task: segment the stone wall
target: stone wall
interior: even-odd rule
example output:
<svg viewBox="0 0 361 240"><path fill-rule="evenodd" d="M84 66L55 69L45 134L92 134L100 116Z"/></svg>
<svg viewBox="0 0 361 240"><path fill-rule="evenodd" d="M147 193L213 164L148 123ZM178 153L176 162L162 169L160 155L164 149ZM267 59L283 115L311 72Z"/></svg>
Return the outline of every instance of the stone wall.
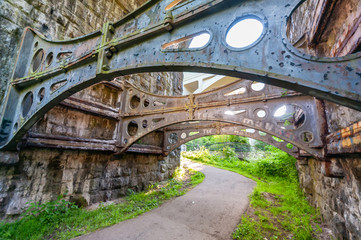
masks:
<svg viewBox="0 0 361 240"><path fill-rule="evenodd" d="M361 239L361 156L358 154L351 154L327 159L326 163L312 158L305 160L298 161L297 165L299 172L300 185L305 192L310 203L319 208L323 218L331 225L337 239ZM357 22L361 16L361 2L357 0L328 1L314 0L308 0L295 11L288 28L290 41L301 50L311 55L333 57L351 54L359 48L361 36L361 30ZM356 111L349 108L325 101L325 109L327 120L328 132L332 133L361 120L361 112ZM320 15L320 6L327 1L326 12L330 13L328 19L323 19L317 24L315 24ZM335 171L338 173L333 176L328 175L326 171ZM319 29L316 31L315 25ZM354 28L358 26L358 30Z"/></svg>
<svg viewBox="0 0 361 240"><path fill-rule="evenodd" d="M19 214L26 208L26 203L30 201L44 202L55 199L59 194L67 192L71 200L88 204L107 201L118 198L125 195L129 189L136 191L145 190L149 184L166 179L172 175L175 167L179 165L179 158L177 153L172 153L166 158L156 155L134 154L129 153L116 157L110 153L95 152L91 154L87 151L76 151L72 150L56 151L49 149L29 148L22 151L20 155L20 161L16 164L6 166L2 165L0 169L0 216L11 216Z"/></svg>
<svg viewBox="0 0 361 240"><path fill-rule="evenodd" d="M76 1L68 0L64 1L44 0L4 0L0 2L0 40L2 44L0 51L0 63L2 67L0 69L0 103L2 101L6 87L10 78L15 61L17 51L19 47L21 35L25 27L29 26L40 31L48 38L53 39L67 39L84 35L93 31L100 29L105 21L115 21L125 14L124 9L114 0L110 1L102 0L98 1L94 0L88 1ZM134 3L135 1L128 1Z"/></svg>
<svg viewBox="0 0 361 240"><path fill-rule="evenodd" d="M108 151L80 150L67 150L49 147L44 148L27 146L31 135L60 138L75 138L103 140L107 141L116 140L117 121L115 117L111 118L77 108L65 101L45 114L44 118L34 125L25 138L20 152L18 161L0 161L0 217L17 215L25 210L26 202L33 201L44 202L55 199L58 195L67 192L68 198L88 204L110 200L122 196L130 189L137 191L142 190L155 181L161 181L168 178L179 164L179 151L172 152L168 157L152 154L128 153L118 156ZM44 0L5 0L0 2L0 40L2 44L0 51L0 102L2 102L5 90L10 78L22 32L26 26L30 26L42 32L46 37L54 39L66 39L80 36L102 28L102 24L107 21L116 21L142 4L146 0L102 0L76 1L68 0L64 1ZM122 77L120 80L127 80L144 90L157 94L172 95L182 94L182 81L183 75L179 73L148 73ZM99 105L108 109L119 110L119 102L121 90L106 84L101 83L90 87L71 96L73 102L81 101L90 105ZM145 144L158 146L162 145L163 136L161 132L156 132L140 140ZM39 143L35 137L32 142Z"/></svg>
<svg viewBox="0 0 361 240"><path fill-rule="evenodd" d="M301 186L305 192L310 203L319 209L323 217L331 226L337 239L361 239L361 156L358 155L330 159L330 161L335 163L339 167L338 171L342 170L344 177L328 177L324 176L322 162L311 158L306 161L298 161L297 166L298 166L300 183Z"/></svg>
<svg viewBox="0 0 361 240"><path fill-rule="evenodd" d="M329 17L318 23L314 22L320 17L319 12L320 6L326 2L322 0L307 0L297 8L291 18L288 25L288 35L290 42L294 44L299 50L311 55L322 57L335 57L347 55L359 50L361 43L361 30L360 26L361 12L361 1L357 0L326 1L330 3L324 11L329 12ZM360 120L361 120L361 112L326 101L325 102L325 108L328 124L328 129L330 133L346 127ZM342 79L339 83L342 84ZM320 26L317 28L314 26Z"/></svg>

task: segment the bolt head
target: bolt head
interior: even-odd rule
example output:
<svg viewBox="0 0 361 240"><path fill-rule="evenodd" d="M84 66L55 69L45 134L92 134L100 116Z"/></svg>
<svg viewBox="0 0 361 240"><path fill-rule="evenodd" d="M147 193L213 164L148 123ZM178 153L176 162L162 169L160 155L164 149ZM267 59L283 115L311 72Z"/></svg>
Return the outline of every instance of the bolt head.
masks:
<svg viewBox="0 0 361 240"><path fill-rule="evenodd" d="M105 55L107 58L111 58L113 54L108 48L105 53Z"/></svg>
<svg viewBox="0 0 361 240"><path fill-rule="evenodd" d="M111 70L110 69L109 65L103 65L102 68L102 70L107 71Z"/></svg>

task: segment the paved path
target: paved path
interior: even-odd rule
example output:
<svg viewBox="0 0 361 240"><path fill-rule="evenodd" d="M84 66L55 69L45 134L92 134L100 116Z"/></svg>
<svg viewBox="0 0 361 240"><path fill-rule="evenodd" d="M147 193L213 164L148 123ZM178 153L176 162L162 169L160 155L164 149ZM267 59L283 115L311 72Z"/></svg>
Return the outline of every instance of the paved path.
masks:
<svg viewBox="0 0 361 240"><path fill-rule="evenodd" d="M112 226L78 238L76 239L93 240L112 240L118 239L145 240L211 240L215 239L220 240L231 239L231 235L240 220L242 213L247 209L249 202L248 195L252 192L255 182L236 173L223 170L212 167L190 162L184 163L192 168L204 173L206 177L203 182L184 195L176 198L165 203L160 207L135 218L120 223Z"/></svg>

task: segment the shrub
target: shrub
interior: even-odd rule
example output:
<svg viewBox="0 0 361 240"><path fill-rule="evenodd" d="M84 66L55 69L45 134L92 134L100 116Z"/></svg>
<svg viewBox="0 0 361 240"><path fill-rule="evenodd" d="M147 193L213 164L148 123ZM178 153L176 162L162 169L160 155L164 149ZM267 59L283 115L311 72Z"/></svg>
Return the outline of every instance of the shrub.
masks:
<svg viewBox="0 0 361 240"><path fill-rule="evenodd" d="M231 148L227 146L228 147L224 147L222 151L224 157L227 161L232 162L238 160L239 160L237 155L235 151Z"/></svg>
<svg viewBox="0 0 361 240"><path fill-rule="evenodd" d="M12 223L0 223L0 236L4 237L1 239L40 239L54 231L57 226L66 218L72 216L75 212L79 210L75 204L65 200L64 195L60 195L55 201L51 201L43 204L40 204L36 202L32 202L28 203L29 207L22 216L22 219Z"/></svg>
<svg viewBox="0 0 361 240"><path fill-rule="evenodd" d="M64 199L65 195L62 195L58 196L57 200L48 202L43 204L39 204L38 202L31 202L29 203L30 205L23 215L23 219L24 221L29 220L36 219L42 223L42 224L46 224L52 222L58 222L63 218L69 216L72 210L78 208L74 203L67 201Z"/></svg>

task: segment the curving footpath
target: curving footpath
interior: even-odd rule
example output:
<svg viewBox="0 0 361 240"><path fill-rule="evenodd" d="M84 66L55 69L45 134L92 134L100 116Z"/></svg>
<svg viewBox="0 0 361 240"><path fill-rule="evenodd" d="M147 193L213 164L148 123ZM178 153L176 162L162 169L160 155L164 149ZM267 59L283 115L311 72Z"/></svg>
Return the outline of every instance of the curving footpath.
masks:
<svg viewBox="0 0 361 240"><path fill-rule="evenodd" d="M233 172L228 171L187 161L182 162L189 167L204 173L206 177L203 182L184 195L169 201L157 208L140 216L77 238L75 239L90 240L117 240L121 239L142 240L210 240L216 239L219 240L231 239L231 235L249 204L248 196L252 191L256 183L252 180Z"/></svg>

